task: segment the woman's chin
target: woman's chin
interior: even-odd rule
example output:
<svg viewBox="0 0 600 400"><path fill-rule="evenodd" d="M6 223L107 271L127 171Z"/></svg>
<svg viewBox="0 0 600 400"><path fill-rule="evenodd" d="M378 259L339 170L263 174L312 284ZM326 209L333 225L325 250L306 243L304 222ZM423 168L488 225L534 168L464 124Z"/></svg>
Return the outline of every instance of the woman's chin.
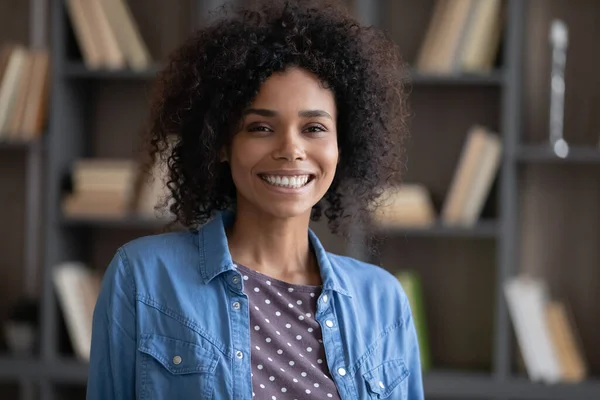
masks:
<svg viewBox="0 0 600 400"><path fill-rule="evenodd" d="M289 202L285 202L288 204L275 204L271 203L266 206L261 207L264 213L278 219L290 219L304 217L308 214L309 216L312 207L307 207L302 204L289 204Z"/></svg>

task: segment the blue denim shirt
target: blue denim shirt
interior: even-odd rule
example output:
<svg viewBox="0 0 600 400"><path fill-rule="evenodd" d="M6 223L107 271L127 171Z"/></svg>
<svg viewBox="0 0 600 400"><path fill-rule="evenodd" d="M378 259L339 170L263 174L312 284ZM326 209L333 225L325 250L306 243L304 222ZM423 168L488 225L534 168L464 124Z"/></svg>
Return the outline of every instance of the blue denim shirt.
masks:
<svg viewBox="0 0 600 400"><path fill-rule="evenodd" d="M232 214L220 213L197 232L179 232L148 236L131 241L118 249L104 276L94 315L87 395L88 400L128 399L252 399L249 308L243 280L234 266L228 249L225 226L232 222ZM408 301L397 279L384 269L349 258L326 252L313 232L309 230L309 237L317 258L323 283L315 317L321 326L327 364L342 399L381 399L420 400L424 398L417 337ZM238 301L242 307L232 307Z"/></svg>

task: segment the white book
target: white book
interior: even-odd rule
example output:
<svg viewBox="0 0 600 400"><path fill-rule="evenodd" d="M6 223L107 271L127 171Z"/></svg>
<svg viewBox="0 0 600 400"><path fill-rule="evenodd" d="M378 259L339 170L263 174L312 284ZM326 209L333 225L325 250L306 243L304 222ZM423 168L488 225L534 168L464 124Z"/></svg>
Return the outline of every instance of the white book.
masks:
<svg viewBox="0 0 600 400"><path fill-rule="evenodd" d="M505 283L505 291L510 315L512 319L518 341L528 374L531 380L549 383L558 383L561 378L561 369L557 353L551 338L546 318L545 309L548 299L547 290L543 282L529 278L517 277Z"/></svg>
<svg viewBox="0 0 600 400"><path fill-rule="evenodd" d="M89 312L85 297L89 295L84 290L87 286L85 281L90 279L91 275L91 271L83 263L75 262L66 262L53 267L53 281L56 289L58 300L64 315L66 325L76 356L85 361L89 361L91 348L92 326L93 316Z"/></svg>

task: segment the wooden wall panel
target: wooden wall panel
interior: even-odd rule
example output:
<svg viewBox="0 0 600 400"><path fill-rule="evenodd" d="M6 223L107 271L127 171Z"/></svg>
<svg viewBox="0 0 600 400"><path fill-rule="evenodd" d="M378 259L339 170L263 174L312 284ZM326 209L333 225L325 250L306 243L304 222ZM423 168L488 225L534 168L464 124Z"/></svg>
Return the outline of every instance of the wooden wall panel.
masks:
<svg viewBox="0 0 600 400"><path fill-rule="evenodd" d="M0 322L4 319L11 305L21 293L24 246L24 239L25 195L24 191L25 171L24 163L25 163L24 151L0 150L0 263Z"/></svg>
<svg viewBox="0 0 600 400"><path fill-rule="evenodd" d="M193 4L196 0L129 0L129 4L140 30L140 32L146 43L152 56L156 60L164 60L168 54L186 38L192 30Z"/></svg>

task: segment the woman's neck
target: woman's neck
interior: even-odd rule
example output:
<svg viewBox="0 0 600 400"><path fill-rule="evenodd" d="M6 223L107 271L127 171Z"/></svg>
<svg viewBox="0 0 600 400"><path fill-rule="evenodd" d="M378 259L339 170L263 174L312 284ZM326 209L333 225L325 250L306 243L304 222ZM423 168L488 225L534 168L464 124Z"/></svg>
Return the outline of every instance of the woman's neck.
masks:
<svg viewBox="0 0 600 400"><path fill-rule="evenodd" d="M238 207L234 224L227 231L229 248L234 261L273 278L296 284L308 284L317 285L321 283L318 265L310 246L308 234L308 227L310 219L310 213L292 218L278 218L255 209L247 210Z"/></svg>

